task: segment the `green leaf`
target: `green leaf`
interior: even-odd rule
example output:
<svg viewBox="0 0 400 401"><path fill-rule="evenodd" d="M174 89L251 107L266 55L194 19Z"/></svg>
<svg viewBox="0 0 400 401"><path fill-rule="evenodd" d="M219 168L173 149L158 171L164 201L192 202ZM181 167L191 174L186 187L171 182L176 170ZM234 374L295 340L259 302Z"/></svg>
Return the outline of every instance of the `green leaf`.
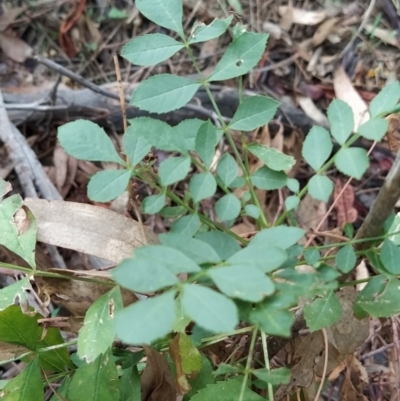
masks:
<svg viewBox="0 0 400 401"><path fill-rule="evenodd" d="M342 308L339 301L337 297L333 291L331 291L326 298L319 298L314 300L312 304L305 304L304 309L304 314L307 324L307 325L311 332L313 332L332 325L340 319L342 312Z"/></svg>
<svg viewBox="0 0 400 401"><path fill-rule="evenodd" d="M123 141L124 151L127 156L129 160L129 164L134 167L135 166L142 161L145 156L150 152L152 144L143 136L138 133L136 126L136 122L134 119L135 123L129 126L123 137Z"/></svg>
<svg viewBox="0 0 400 401"><path fill-rule="evenodd" d="M182 305L182 294L179 294L175 300L175 319L173 325L173 331L176 332L185 333L186 328L191 321L191 318L186 315Z"/></svg>
<svg viewBox="0 0 400 401"><path fill-rule="evenodd" d="M248 149L252 154L258 158L268 167L272 170L277 171L290 170L296 162L294 158L291 156L286 155L274 148L271 148L257 143L253 143L248 145Z"/></svg>
<svg viewBox="0 0 400 401"><path fill-rule="evenodd" d="M331 128L331 134L337 141L340 145L344 145L354 129L354 118L352 110L350 106L342 100L334 99L330 104L327 111L328 118Z"/></svg>
<svg viewBox="0 0 400 401"><path fill-rule="evenodd" d="M4 246L24 259L32 268L36 268L35 255L37 226L36 221L31 211L23 207L22 198L18 195L15 194L5 199L0 202L0 244Z"/></svg>
<svg viewBox="0 0 400 401"><path fill-rule="evenodd" d="M58 139L61 145L67 153L78 159L90 161L94 161L115 162L124 165L124 161L119 156L110 138L108 137L103 128L92 122L87 120L79 120L67 123L58 128Z"/></svg>
<svg viewBox="0 0 400 401"><path fill-rule="evenodd" d="M316 264L320 259L321 256L319 251L316 249L306 249L304 253L304 257L307 264L312 266Z"/></svg>
<svg viewBox="0 0 400 401"><path fill-rule="evenodd" d="M141 398L141 389L140 378L137 366L133 366L125 370L120 378L120 401L139 401Z"/></svg>
<svg viewBox="0 0 400 401"><path fill-rule="evenodd" d="M210 384L205 388L201 389L198 393L191 398L191 401L209 401L213 400L224 401L230 401L237 400L238 396L241 392L242 383L239 380L233 379L228 380L220 381L214 384ZM246 386L244 390L244 394L243 401L265 401L265 398L259 395L251 390Z"/></svg>
<svg viewBox="0 0 400 401"><path fill-rule="evenodd" d="M252 372L258 379L264 382L274 385L284 384L288 384L290 381L291 371L287 368L279 368L270 370L266 368L258 369Z"/></svg>
<svg viewBox="0 0 400 401"><path fill-rule="evenodd" d="M241 3L240 0L227 0L228 4L232 7L235 12L241 16L243 15L243 8Z"/></svg>
<svg viewBox="0 0 400 401"><path fill-rule="evenodd" d="M383 88L373 99L370 103L369 108L372 119L386 113L390 113L396 106L400 99L400 85L398 81L394 81Z"/></svg>
<svg viewBox="0 0 400 401"><path fill-rule="evenodd" d="M208 81L219 81L234 78L245 74L255 67L258 62L261 58L265 50L268 35L249 32L245 32L231 42L220 61L217 64Z"/></svg>
<svg viewBox="0 0 400 401"><path fill-rule="evenodd" d="M298 206L300 202L300 198L299 197L295 195L291 195L286 198L285 201L284 200L286 210L289 211L294 209Z"/></svg>
<svg viewBox="0 0 400 401"><path fill-rule="evenodd" d="M196 238L206 243L212 247L222 260L226 260L241 249L239 245L235 239L231 236L223 232L219 231L209 231L196 234Z"/></svg>
<svg viewBox="0 0 400 401"><path fill-rule="evenodd" d="M348 148L342 149L336 154L335 159L335 164L338 170L347 175L353 178L360 179L368 168L369 162L366 150L361 148L351 147L353 148Z"/></svg>
<svg viewBox="0 0 400 401"><path fill-rule="evenodd" d="M162 27L176 31L182 38L184 35L182 24L182 17L183 13L181 0L136 0L136 6L143 15L151 21Z"/></svg>
<svg viewBox="0 0 400 401"><path fill-rule="evenodd" d="M238 198L233 194L226 194L215 203L215 209L217 216L220 221L226 221L235 219L239 216L241 208L241 204Z"/></svg>
<svg viewBox="0 0 400 401"><path fill-rule="evenodd" d="M169 157L160 164L159 171L159 175L160 181L162 186L167 186L175 183L184 179L188 173L190 168L190 157Z"/></svg>
<svg viewBox="0 0 400 401"><path fill-rule="evenodd" d="M302 155L306 162L316 171L318 171L328 159L331 154L333 147L332 141L328 131L321 127L313 126L307 135L303 143L302 151Z"/></svg>
<svg viewBox="0 0 400 401"><path fill-rule="evenodd" d="M170 232L183 235L190 237L193 237L199 229L201 224L199 217L197 214L190 214L192 215L185 216L174 222L171 228Z"/></svg>
<svg viewBox="0 0 400 401"><path fill-rule="evenodd" d="M132 173L128 170L123 169L121 170L103 170L98 172L94 175L91 178L88 185L88 197L92 200L98 202L108 202L115 199L120 195L126 190Z"/></svg>
<svg viewBox="0 0 400 401"><path fill-rule="evenodd" d="M141 259L153 260L157 262L165 265L173 274L186 273L191 273L200 271L200 267L196 263L190 259L183 253L178 250L162 245L149 245L142 247L135 249L135 257Z"/></svg>
<svg viewBox="0 0 400 401"><path fill-rule="evenodd" d="M217 185L214 176L209 172L204 172L206 173L195 174L190 180L189 186L189 190L194 202L197 203L204 199L211 197L216 193Z"/></svg>
<svg viewBox="0 0 400 401"><path fill-rule="evenodd" d="M182 304L186 314L192 318L199 326L213 333L228 332L232 331L238 323L238 314L236 306L233 301L227 298L223 295L207 287L193 284L185 284L183 289Z"/></svg>
<svg viewBox="0 0 400 401"><path fill-rule="evenodd" d="M4 388L0 391L0 399L4 399L6 401L35 401L44 400L44 391L41 372L39 362L39 358L35 358L28 364L20 374L8 382Z"/></svg>
<svg viewBox="0 0 400 401"><path fill-rule="evenodd" d="M243 100L239 105L229 125L231 129L242 131L251 131L259 127L266 125L274 116L279 105L279 103L273 99L265 96L250 96Z"/></svg>
<svg viewBox="0 0 400 401"><path fill-rule="evenodd" d="M219 289L221 291L230 297L240 299L251 302L259 302L267 295L274 293L274 286L271 280L256 267L249 265L234 265L232 266L223 266L209 269L208 274L212 279Z"/></svg>
<svg viewBox="0 0 400 401"><path fill-rule="evenodd" d="M387 271L395 275L400 275L400 250L397 245L395 245L390 239L385 239L380 253L380 259L384 266Z"/></svg>
<svg viewBox="0 0 400 401"><path fill-rule="evenodd" d="M217 168L217 172L218 176L221 180L225 186L229 186L238 176L238 167L236 162L232 156L228 153L225 153L221 158L218 163Z"/></svg>
<svg viewBox="0 0 400 401"><path fill-rule="evenodd" d="M164 34L155 33L153 34L148 34L141 36L129 41L128 43L124 45L120 55L135 65L146 66L152 66L162 62L168 59L185 46L182 43Z"/></svg>
<svg viewBox="0 0 400 401"><path fill-rule="evenodd" d="M162 244L176 249L182 252L188 257L198 264L211 263L217 263L221 261L221 259L217 252L209 245L204 242L194 238L190 238L179 234L168 233L159 235L159 238Z"/></svg>
<svg viewBox="0 0 400 401"><path fill-rule="evenodd" d="M236 178L235 179L229 186L229 188L234 189L243 187L246 183L246 181L244 177L241 176Z"/></svg>
<svg viewBox="0 0 400 401"><path fill-rule="evenodd" d="M290 191L291 190L293 192L297 194L298 193L300 188L300 184L298 180L296 179L291 178L287 178L287 182L286 184Z"/></svg>
<svg viewBox="0 0 400 401"><path fill-rule="evenodd" d="M143 259L126 259L113 270L112 274L115 280L122 286L136 292L153 292L169 286L175 285L179 282L178 278L171 272L165 264L155 260Z"/></svg>
<svg viewBox="0 0 400 401"><path fill-rule="evenodd" d="M252 266L264 273L271 272L279 268L287 259L287 253L282 249L274 246L262 245L257 246L248 246L236 253L227 260L228 265Z"/></svg>
<svg viewBox="0 0 400 401"><path fill-rule="evenodd" d="M108 12L107 17L110 19L123 19L128 18L128 14L125 11L115 7L111 7Z"/></svg>
<svg viewBox="0 0 400 401"><path fill-rule="evenodd" d="M358 129L358 134L367 139L375 141L381 141L387 132L389 127L389 123L386 119L382 118L374 118L376 119L371 119L362 124Z"/></svg>
<svg viewBox="0 0 400 401"><path fill-rule="evenodd" d="M166 195L163 193L159 193L161 194L155 195L147 196L143 201L142 205L143 213L148 214L155 214L157 213L164 207L166 199Z"/></svg>
<svg viewBox="0 0 400 401"><path fill-rule="evenodd" d="M116 316L115 321L115 329L118 338L129 344L140 344L144 343L149 344L166 335L171 331L175 317L174 292L170 291L164 294L138 301L119 312Z"/></svg>
<svg viewBox="0 0 400 401"><path fill-rule="evenodd" d="M57 388L57 396L55 393L50 399L50 401L60 401L60 396L66 397L69 385L70 385L71 379L69 376L66 376L62 382L61 386Z"/></svg>
<svg viewBox="0 0 400 401"><path fill-rule="evenodd" d="M350 245L346 245L340 249L336 255L336 264L339 270L343 273L348 273L355 267L357 259L357 257L352 246Z"/></svg>
<svg viewBox="0 0 400 401"><path fill-rule="evenodd" d="M283 226L274 227L262 230L254 236L248 246L274 246L279 248L286 249L295 244L304 236L305 232L303 229L296 227L290 227L282 225Z"/></svg>
<svg viewBox="0 0 400 401"><path fill-rule="evenodd" d="M200 86L201 84L189 79L169 74L160 74L151 77L142 82L133 93L133 95L130 103L140 109L153 113L166 113L177 109L187 104L192 98Z"/></svg>
<svg viewBox="0 0 400 401"><path fill-rule="evenodd" d="M4 310L9 306L14 304L17 299L20 304L25 304L26 300L25 290L32 289L28 277L25 277L20 280L8 286L1 289L0 292L0 311Z"/></svg>
<svg viewBox="0 0 400 401"><path fill-rule="evenodd" d="M37 317L35 317L23 314L20 307L15 305L13 305L0 312L0 341L23 346L31 350L36 350L42 332L37 323Z"/></svg>
<svg viewBox="0 0 400 401"><path fill-rule="evenodd" d="M89 399L92 401L120 401L119 383L117 370L112 353L110 351L100 356L92 363L86 363L79 367L72 378L68 391L67 399L70 401L82 401L82 399Z"/></svg>
<svg viewBox="0 0 400 401"><path fill-rule="evenodd" d="M293 323L293 314L287 310L291 305L286 302L282 302L284 298L278 295L264 301L256 305L255 309L252 310L249 315L249 321L254 324L257 324L262 331L269 335L273 335L285 337L290 337L291 333L291 327Z"/></svg>
<svg viewBox="0 0 400 401"><path fill-rule="evenodd" d="M115 313L123 308L122 299L119 287L114 287L113 289L100 297L91 305L86 313L82 328L80 329L78 339L78 348L77 352L80 359L89 363L94 361L97 357L106 352L111 347L115 337L114 326L114 321Z"/></svg>
<svg viewBox="0 0 400 401"><path fill-rule="evenodd" d="M195 151L195 143L196 137L201 125L204 124L204 121L199 119L193 118L195 119L188 119L184 120L173 128L174 132L174 138L176 138L176 142L180 144L182 148L186 149L188 151Z"/></svg>
<svg viewBox="0 0 400 401"><path fill-rule="evenodd" d="M216 129L214 125L209 121L205 121L200 127L198 132L196 136L195 145L195 149L199 156L208 169L210 167L214 157L215 151L215 147L217 143L217 138Z"/></svg>
<svg viewBox="0 0 400 401"><path fill-rule="evenodd" d="M167 218L173 219L181 216L186 213L187 209L185 207L181 206L175 206L171 207L167 206L163 208L160 213L162 217Z"/></svg>
<svg viewBox="0 0 400 401"><path fill-rule="evenodd" d="M230 24L233 18L233 14L225 19L219 19L217 18L212 21L208 26L203 23L196 23L191 35L189 42L191 44L208 41L216 38L222 35L226 31Z"/></svg>
<svg viewBox="0 0 400 401"><path fill-rule="evenodd" d="M259 169L254 173L250 176L253 185L260 189L265 190L269 190L280 189L286 185L287 178L286 174L280 171L275 171L266 166Z"/></svg>
<svg viewBox="0 0 400 401"><path fill-rule="evenodd" d="M318 175L314 175L310 180L308 184L309 186L308 191L311 196L315 199L320 200L327 203L333 191L334 187L333 182L326 176Z"/></svg>
<svg viewBox="0 0 400 401"><path fill-rule="evenodd" d="M246 215L251 217L255 219L258 219L260 215L260 211L258 207L252 204L247 204L245 207L245 211Z"/></svg>
<svg viewBox="0 0 400 401"><path fill-rule="evenodd" d="M202 366L196 378L188 380L191 387L191 390L184 396L183 401L187 401L192 400L192 397L200 390L204 388L209 384L214 383L214 379L212 366L209 360L203 355L201 355L202 359Z"/></svg>

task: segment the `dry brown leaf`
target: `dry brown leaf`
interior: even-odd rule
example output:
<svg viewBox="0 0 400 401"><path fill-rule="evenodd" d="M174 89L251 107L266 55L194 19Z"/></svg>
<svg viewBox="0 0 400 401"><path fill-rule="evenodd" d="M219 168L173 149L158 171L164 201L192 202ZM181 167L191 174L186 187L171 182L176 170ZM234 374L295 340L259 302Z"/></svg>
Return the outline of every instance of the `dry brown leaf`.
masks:
<svg viewBox="0 0 400 401"><path fill-rule="evenodd" d="M337 212L337 226L342 229L346 223L351 223L355 222L358 216L358 212L353 206L355 198L353 186L349 185L347 187L335 204L335 208ZM336 179L335 184L333 196L335 202L344 187L340 179Z"/></svg>
<svg viewBox="0 0 400 401"><path fill-rule="evenodd" d="M147 356L146 366L141 377L141 386L142 390L141 401L176 401L177 391L176 393L175 381L165 358L159 353L145 344L144 348Z"/></svg>
<svg viewBox="0 0 400 401"><path fill-rule="evenodd" d="M316 47L323 43L327 38L334 30L338 23L338 20L335 18L330 18L326 20L316 29L312 38L312 42L311 42L314 47Z"/></svg>
<svg viewBox="0 0 400 401"><path fill-rule="evenodd" d="M292 13L292 21L296 24L312 26L321 23L326 17L326 11L309 11L297 8L293 8ZM280 16L284 16L289 10L288 6L280 6L278 10Z"/></svg>
<svg viewBox="0 0 400 401"><path fill-rule="evenodd" d="M368 111L368 108L365 102L354 88L349 77L348 76L342 66L339 66L336 70L334 76L334 86L336 97L341 100L347 103L352 109L354 115L354 119L355 123L354 131L358 131L357 130L359 126L370 118Z"/></svg>
<svg viewBox="0 0 400 401"><path fill-rule="evenodd" d="M66 308L75 316L84 316L89 307L101 296L110 290L111 286L99 283L76 280L72 279L73 277L88 278L103 282L107 282L112 283L111 274L109 271L83 271L63 269L49 269L50 272L71 276L71 279L66 279L46 277L36 277L36 283L39 288L39 294L45 301L50 299ZM124 306L127 306L138 300L137 297L131 292L123 289L121 292Z"/></svg>
<svg viewBox="0 0 400 401"><path fill-rule="evenodd" d="M23 63L26 59L32 56L33 50L27 43L17 37L4 32L0 32L0 46L4 54L12 60L19 63Z"/></svg>
<svg viewBox="0 0 400 401"><path fill-rule="evenodd" d="M54 151L53 158L53 162L55 169L55 184L60 193L66 181L68 168L68 164L69 156L59 144L57 144Z"/></svg>
<svg viewBox="0 0 400 401"><path fill-rule="evenodd" d="M368 399L362 394L361 394L355 389L351 380L350 373L350 369L348 369L346 373L344 383L342 389L342 398L340 398L344 401L368 401Z"/></svg>
<svg viewBox="0 0 400 401"><path fill-rule="evenodd" d="M288 6L284 6L286 7L285 13L281 14L282 17L280 21L280 26L284 31L288 31L291 29L293 22L293 1L289 0Z"/></svg>
<svg viewBox="0 0 400 401"><path fill-rule="evenodd" d="M399 150L400 146L400 114L398 113L396 114L392 114L387 117L388 123L389 121L389 126L388 131L384 139L388 142L389 148L392 152L396 152Z"/></svg>
<svg viewBox="0 0 400 401"><path fill-rule="evenodd" d="M361 280L369 278L370 276L369 272L364 259L363 259L356 268L356 280ZM357 291L359 292L363 290L367 284L367 282L363 282L365 283L361 283L357 284Z"/></svg>
<svg viewBox="0 0 400 401"><path fill-rule="evenodd" d="M398 38L395 30L391 30L377 27L371 24L366 24L365 29L368 33L381 40L385 43L391 45L395 47L400 48L400 41Z"/></svg>
<svg viewBox="0 0 400 401"><path fill-rule="evenodd" d="M326 203L312 198L308 193L300 202L298 209L295 214L300 226L306 230L315 229L318 225L326 213ZM326 231L326 220L320 228L320 231ZM302 241L306 242L303 237Z"/></svg>
<svg viewBox="0 0 400 401"><path fill-rule="evenodd" d="M27 6L23 6L21 7L16 7L9 9L3 10L3 14L0 17L0 31L4 31L7 27L15 21L18 16L24 12L25 12L28 7Z"/></svg>
<svg viewBox="0 0 400 401"><path fill-rule="evenodd" d="M133 220L102 207L79 203L60 201L52 201L30 198L26 198L24 203L33 213L36 219L38 228L38 241L85 253L105 259L118 264L125 258L132 256L132 250L147 243L158 243L158 236L143 226L147 238L143 239L140 224Z"/></svg>
<svg viewBox="0 0 400 401"><path fill-rule="evenodd" d="M326 116L315 104L311 98L302 96L298 96L297 101L300 106L307 116L311 118L319 124L323 126L328 126L328 120Z"/></svg>

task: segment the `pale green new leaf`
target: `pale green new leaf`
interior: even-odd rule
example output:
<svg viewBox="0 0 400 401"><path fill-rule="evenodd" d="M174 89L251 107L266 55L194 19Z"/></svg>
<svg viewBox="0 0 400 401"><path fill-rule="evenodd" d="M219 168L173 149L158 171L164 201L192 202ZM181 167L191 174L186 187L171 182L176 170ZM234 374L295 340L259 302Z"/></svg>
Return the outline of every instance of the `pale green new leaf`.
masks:
<svg viewBox="0 0 400 401"><path fill-rule="evenodd" d="M215 151L215 147L217 144L217 135L215 126L209 121L205 121L200 127L197 133L195 141L195 149L199 156L208 169L210 167L214 157Z"/></svg>
<svg viewBox="0 0 400 401"><path fill-rule="evenodd" d="M300 202L300 198L299 197L295 195L291 195L286 198L284 202L286 210L289 211L295 209L296 209Z"/></svg>
<svg viewBox="0 0 400 401"><path fill-rule="evenodd" d="M379 116L382 114L391 112L396 106L400 99L400 85L398 81L394 81L383 88L373 99L370 103L369 108L372 119Z"/></svg>
<svg viewBox="0 0 400 401"><path fill-rule="evenodd" d="M195 27L193 31L190 39L188 44L192 44L207 41L216 38L220 36L226 31L230 24L234 16L232 15L224 19L220 19L216 18L208 25L200 23Z"/></svg>
<svg viewBox="0 0 400 401"><path fill-rule="evenodd" d="M67 399L70 401L81 401L85 399L93 401L120 401L119 383L117 370L112 353L110 351L101 355L92 363L85 363L78 368L72 378L68 391Z"/></svg>
<svg viewBox="0 0 400 401"><path fill-rule="evenodd" d="M206 243L212 247L218 254L222 260L226 260L241 249L237 241L231 236L224 232L220 231L209 231L205 232L197 233L196 238Z"/></svg>
<svg viewBox="0 0 400 401"><path fill-rule="evenodd" d="M238 167L236 162L232 156L229 153L225 153L221 158L217 166L217 172L218 176L221 180L225 186L229 186L238 176Z"/></svg>
<svg viewBox="0 0 400 401"><path fill-rule="evenodd" d="M294 165L296 161L292 156L288 156L274 148L272 148L256 143L248 145L248 150L254 155L262 161L266 166L272 170L277 171L290 170Z"/></svg>
<svg viewBox="0 0 400 401"><path fill-rule="evenodd" d="M199 119L193 118L195 119L187 119L183 121L177 125L173 127L174 134L174 138L176 138L176 143L179 143L181 147L187 151L191 151L195 150L195 143L196 137L201 125L204 124L204 121Z"/></svg>
<svg viewBox="0 0 400 401"><path fill-rule="evenodd" d="M21 279L21 280L14 283L1 289L0 292L0 311L4 310L9 306L14 304L17 299L20 304L25 304L26 300L25 290L32 289L28 276Z"/></svg>
<svg viewBox="0 0 400 401"><path fill-rule="evenodd" d="M331 134L337 141L340 145L344 144L354 130L354 119L353 112L350 106L342 100L334 99L330 104L327 111L328 118L331 128Z"/></svg>
<svg viewBox="0 0 400 401"><path fill-rule="evenodd" d="M133 95L130 103L140 109L153 113L166 113L177 109L187 104L192 98L200 86L200 84L192 80L182 77L169 74L160 74L151 77L142 82L133 93Z"/></svg>
<svg viewBox="0 0 400 401"><path fill-rule="evenodd" d="M108 202L115 199L120 195L126 190L132 173L128 170L123 169L121 170L103 170L98 172L94 175L91 178L88 185L88 197L92 200L98 202Z"/></svg>
<svg viewBox="0 0 400 401"><path fill-rule="evenodd" d="M302 155L306 162L316 171L320 169L327 160L331 154L333 146L331 138L327 130L321 127L313 126L307 135L303 143L302 151Z"/></svg>
<svg viewBox="0 0 400 401"><path fill-rule="evenodd" d="M196 214L192 214L187 216L182 217L172 224L170 232L183 235L190 237L193 237L199 229L201 225L200 219L198 215Z"/></svg>
<svg viewBox="0 0 400 401"><path fill-rule="evenodd" d="M118 286L100 297L91 305L86 313L82 328L80 329L78 339L78 347L77 352L80 359L89 363L94 361L97 357L106 352L111 347L115 337L114 322L115 313L123 308L122 297Z"/></svg>
<svg viewBox="0 0 400 401"><path fill-rule="evenodd" d="M123 137L124 152L128 157L130 166L135 166L142 161L145 156L150 152L152 146L151 142L138 132L136 127L135 120L130 120L134 124L129 126Z"/></svg>
<svg viewBox="0 0 400 401"><path fill-rule="evenodd" d="M169 157L160 164L159 171L159 176L161 184L164 187L175 183L184 179L188 173L190 168L190 157Z"/></svg>
<svg viewBox="0 0 400 401"><path fill-rule="evenodd" d="M191 317L198 325L207 330L214 333L229 332L233 330L239 322L238 317L238 312L236 306L232 300L217 292L207 287L193 284L185 284L184 287L182 299L182 305L187 315Z"/></svg>
<svg viewBox="0 0 400 401"><path fill-rule="evenodd" d="M307 303L304 307L304 314L307 324L307 325L311 332L313 332L332 325L340 319L342 312L342 308L340 303L337 297L332 290L325 298L319 298L313 301L311 305Z"/></svg>
<svg viewBox="0 0 400 401"><path fill-rule="evenodd" d="M271 98L264 96L250 96L243 100L236 111L229 125L231 129L243 131L251 131L268 123L274 116L279 105L279 102Z"/></svg>
<svg viewBox="0 0 400 401"><path fill-rule="evenodd" d="M253 371L252 373L260 380L267 383L274 385L284 384L288 384L290 381L291 371L287 368L278 368L270 370L266 368L262 368Z"/></svg>
<svg viewBox="0 0 400 401"><path fill-rule="evenodd" d="M5 199L0 202L0 244L4 246L24 259L32 268L36 268L35 256L35 252L37 228L36 220L30 210L22 207L23 205L22 198L16 194Z"/></svg>
<svg viewBox="0 0 400 401"><path fill-rule="evenodd" d="M145 66L151 66L163 62L172 56L184 47L182 43L164 34L155 33L153 34L147 34L136 38L130 41L122 47L121 56L136 65Z"/></svg>
<svg viewBox="0 0 400 401"><path fill-rule="evenodd" d="M384 266L387 271L395 275L400 275L400 250L398 246L394 244L391 240L385 238L380 254L380 259Z"/></svg>
<svg viewBox="0 0 400 401"><path fill-rule="evenodd" d="M153 260L159 263L163 263L167 269L169 269L173 274L199 272L201 268L192 260L183 253L178 250L162 245L148 245L143 247L137 248L135 251L135 257L142 259Z"/></svg>
<svg viewBox="0 0 400 401"><path fill-rule="evenodd" d="M156 340L165 336L171 331L175 316L175 305L174 298L175 294L172 290L167 293L143 300L138 301L119 312L116 316L115 321L115 328L117 337L127 344L150 344Z"/></svg>
<svg viewBox="0 0 400 401"><path fill-rule="evenodd" d="M259 302L266 296L272 294L274 291L274 286L272 280L255 267L250 264L248 265L241 265L223 266L209 269L207 272L219 289L221 291L230 297L237 298L251 302Z"/></svg>
<svg viewBox="0 0 400 401"><path fill-rule="evenodd" d="M310 180L308 184L309 185L308 190L310 195L315 199L320 200L324 202L328 202L334 188L332 180L325 176L318 175L314 175Z"/></svg>
<svg viewBox="0 0 400 401"><path fill-rule="evenodd" d="M182 8L182 0L136 0L135 5L143 15L151 21L162 27L175 31L182 37L184 37L182 22L183 9Z"/></svg>
<svg viewBox="0 0 400 401"><path fill-rule="evenodd" d="M289 189L293 192L297 194L299 192L300 188L300 184L298 180L293 178L287 178L287 180L286 184L288 188Z"/></svg>
<svg viewBox="0 0 400 401"><path fill-rule="evenodd" d="M280 171L275 171L266 166L263 166L250 176L253 185L260 189L265 190L270 190L279 189L285 186L287 181L287 177L285 173Z"/></svg>
<svg viewBox="0 0 400 401"><path fill-rule="evenodd" d="M204 388L198 391L191 399L191 401L209 401L213 400L217 401L230 401L237 400L238 396L241 392L242 385L241 381L234 379L220 381L214 384L209 384ZM265 398L259 395L251 390L246 386L244 390L244 394L243 401L265 401Z"/></svg>
<svg viewBox="0 0 400 401"><path fill-rule="evenodd" d="M215 203L215 209L217 216L220 221L225 221L232 220L238 217L240 213L241 208L241 204L238 198L233 194L226 194Z"/></svg>
<svg viewBox="0 0 400 401"><path fill-rule="evenodd" d="M256 206L252 204L249 204L245 205L245 211L246 215L255 219L258 219L260 215L260 209Z"/></svg>
<svg viewBox="0 0 400 401"><path fill-rule="evenodd" d="M368 168L369 162L366 150L361 148L351 147L353 148L346 148L342 149L336 154L335 159L335 164L338 170L347 175L353 178L360 179Z"/></svg>
<svg viewBox="0 0 400 401"><path fill-rule="evenodd" d="M179 282L178 278L168 268L166 264L152 259L126 259L119 264L112 272L114 279L122 286L136 292L153 292L169 286L175 285Z"/></svg>
<svg viewBox="0 0 400 401"><path fill-rule="evenodd" d="M103 128L92 122L87 120L79 120L81 119L64 124L58 128L58 139L61 145L69 155L81 160L94 161L115 162L124 165L124 161L119 156L110 138L108 137Z"/></svg>
<svg viewBox="0 0 400 401"><path fill-rule="evenodd" d="M304 236L306 230L296 227L290 227L282 225L276 227L268 228L261 231L255 235L249 244L249 246L274 246L279 248L286 249L295 244Z"/></svg>
<svg viewBox="0 0 400 401"><path fill-rule="evenodd" d="M228 47L209 78L209 81L219 81L234 78L245 74L255 67L265 50L266 43L268 38L268 34L262 34L250 32L246 32L233 40Z"/></svg>
<svg viewBox="0 0 400 401"><path fill-rule="evenodd" d="M148 196L144 199L142 205L143 213L148 214L155 214L157 213L164 207L166 199L166 195L164 193L160 193L162 194Z"/></svg>
<svg viewBox="0 0 400 401"><path fill-rule="evenodd" d="M189 186L189 190L194 202L198 203L202 200L213 196L216 192L217 186L214 176L209 171L204 173L196 174L190 179Z"/></svg>
<svg viewBox="0 0 400 401"><path fill-rule="evenodd" d="M355 266L356 265L357 257L353 248L350 244L346 245L340 249L336 255L336 263L337 267L341 272L345 274L350 272Z"/></svg>
<svg viewBox="0 0 400 401"><path fill-rule="evenodd" d="M40 366L38 357L36 357L27 365L21 373L7 383L0 393L0 399L7 401L35 401L44 400L44 390Z"/></svg>
<svg viewBox="0 0 400 401"><path fill-rule="evenodd" d="M387 132L389 127L389 123L386 119L382 118L375 118L367 121L361 125L358 129L358 134L362 136L367 139L375 141L381 141Z"/></svg>
<svg viewBox="0 0 400 401"><path fill-rule="evenodd" d="M245 265L256 267L260 272L266 273L271 272L279 268L287 259L287 253L282 249L275 246L262 245L256 246L248 246L231 256L226 262L230 265L238 265L247 266Z"/></svg>

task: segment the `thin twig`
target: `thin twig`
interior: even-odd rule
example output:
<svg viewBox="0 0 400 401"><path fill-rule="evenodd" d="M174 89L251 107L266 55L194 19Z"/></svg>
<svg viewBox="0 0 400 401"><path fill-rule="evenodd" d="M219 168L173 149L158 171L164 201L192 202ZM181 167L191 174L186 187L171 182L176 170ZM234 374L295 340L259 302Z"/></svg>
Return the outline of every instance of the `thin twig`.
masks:
<svg viewBox="0 0 400 401"><path fill-rule="evenodd" d="M324 340L325 350L325 355L323 371L321 379L321 382L316 395L314 399L314 401L318 401L323 388L325 379L327 375L328 357L328 339L327 332L325 328L323 328L322 331L323 336Z"/></svg>
<svg viewBox="0 0 400 401"><path fill-rule="evenodd" d="M113 56L117 81L119 94L119 98L121 107L122 115L123 120L124 132L126 132L128 127L127 122L127 117L125 99L123 91L121 74L119 64L118 58L116 53L113 53Z"/></svg>

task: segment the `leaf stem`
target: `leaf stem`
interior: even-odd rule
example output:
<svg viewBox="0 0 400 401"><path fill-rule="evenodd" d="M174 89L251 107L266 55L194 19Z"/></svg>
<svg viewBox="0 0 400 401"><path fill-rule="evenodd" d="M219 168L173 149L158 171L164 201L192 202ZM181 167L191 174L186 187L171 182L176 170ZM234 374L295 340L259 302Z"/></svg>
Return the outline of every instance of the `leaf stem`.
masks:
<svg viewBox="0 0 400 401"><path fill-rule="evenodd" d="M266 335L262 330L260 330L261 334L262 346L263 350L264 360L265 366L268 371L270 371L270 367L267 344ZM271 383L268 383L268 395L269 401L274 401L273 388Z"/></svg>

